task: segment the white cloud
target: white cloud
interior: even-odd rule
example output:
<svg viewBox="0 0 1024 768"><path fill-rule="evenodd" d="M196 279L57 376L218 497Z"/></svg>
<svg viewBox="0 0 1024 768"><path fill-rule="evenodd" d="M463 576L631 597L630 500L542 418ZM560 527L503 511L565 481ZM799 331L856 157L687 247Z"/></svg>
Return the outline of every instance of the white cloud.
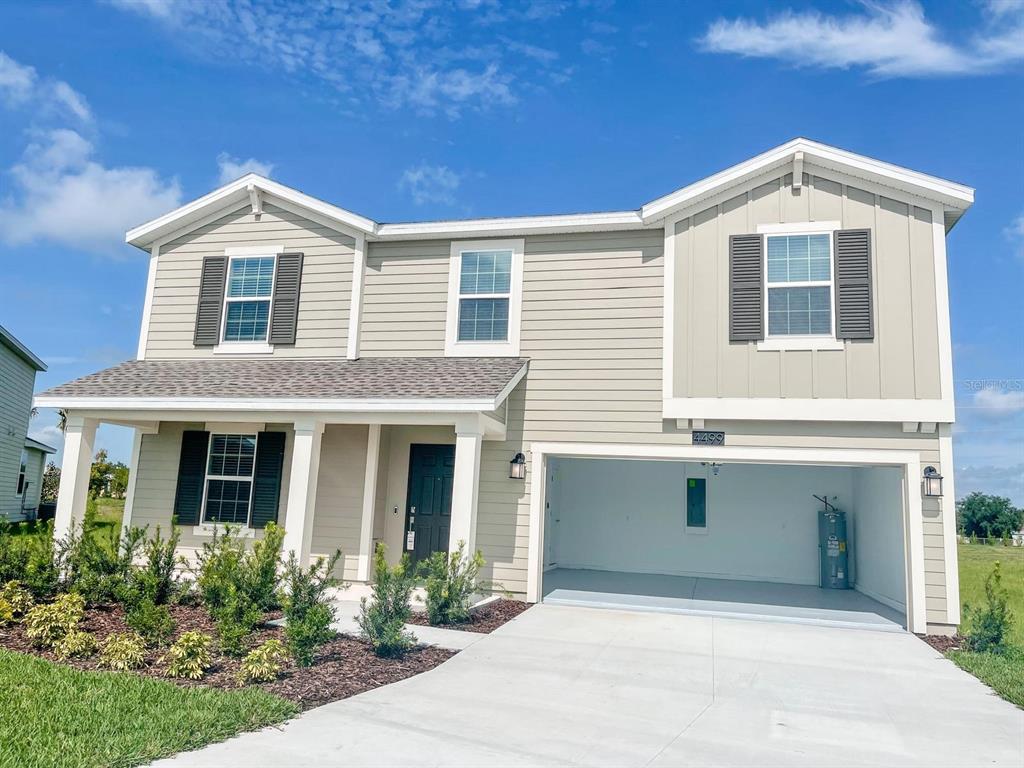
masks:
<svg viewBox="0 0 1024 768"><path fill-rule="evenodd" d="M29 431L29 437L50 446L58 449L62 448L64 440L64 434L57 426L52 425L36 427L33 425Z"/></svg>
<svg viewBox="0 0 1024 768"><path fill-rule="evenodd" d="M405 169L398 182L398 188L411 194L414 202L418 205L433 203L452 205L456 202L455 194L461 183L461 176L444 165L431 165L423 162L418 165Z"/></svg>
<svg viewBox="0 0 1024 768"><path fill-rule="evenodd" d="M19 63L0 50L0 104L9 108L32 108L44 113L69 114L84 123L90 123L94 117L85 98L64 81L41 78L33 67Z"/></svg>
<svg viewBox="0 0 1024 768"><path fill-rule="evenodd" d="M1018 390L1001 390L993 388L984 388L975 393L971 407L982 418L997 420L1001 420L1024 412L1024 391Z"/></svg>
<svg viewBox="0 0 1024 768"><path fill-rule="evenodd" d="M1006 466L976 465L969 464L955 467L956 497L962 498L975 491L993 495L1008 497L1017 506L1024 505L1024 463Z"/></svg>
<svg viewBox="0 0 1024 768"><path fill-rule="evenodd" d="M745 18L713 21L698 43L709 52L735 54L747 57L774 58L796 66L816 66L826 68L863 68L873 75L884 77L913 77L972 74L994 71L1024 58L1024 3L1014 0L991 2L982 8L983 19L980 26L965 42L958 44L947 42L938 28L927 18L921 6L911 0L895 0L889 3L864 1L864 12L842 16L827 15L814 10L801 12L785 11L761 22Z"/></svg>
<svg viewBox="0 0 1024 768"><path fill-rule="evenodd" d="M1016 245L1017 255L1024 260L1024 214L1020 214L1009 226L1004 229L1004 234Z"/></svg>
<svg viewBox="0 0 1024 768"><path fill-rule="evenodd" d="M269 178L273 172L274 164L269 162L261 161L251 157L244 160L233 157L225 152L221 152L217 158L219 173L219 183L223 185L235 180L248 173L252 172Z"/></svg>
<svg viewBox="0 0 1024 768"><path fill-rule="evenodd" d="M238 0L216 3L195 0L163 1L108 0L116 6L148 18L165 27L172 39L205 59L218 58L235 65L241 62L315 82L329 99L337 95L354 109L364 111L371 101L390 109L410 108L420 114L442 114L454 119L466 111L498 108L517 103L520 91L533 86L559 58L556 53L537 45L537 22L561 14L569 5L562 2L531 2L512 7L484 0L469 0L454 4L446 0L397 0L385 3L372 0L354 0L342 9L331 3L306 4L285 0L251 3Z"/></svg>
<svg viewBox="0 0 1024 768"><path fill-rule="evenodd" d="M93 159L93 144L75 131L68 129L53 129L42 134L26 148L22 160L10 170L15 194L0 203L0 241L14 245L40 240L46 240L81 249L109 254L123 242L124 232L130 228L180 205L182 194L178 181L162 179L154 169L143 167L107 167Z"/></svg>

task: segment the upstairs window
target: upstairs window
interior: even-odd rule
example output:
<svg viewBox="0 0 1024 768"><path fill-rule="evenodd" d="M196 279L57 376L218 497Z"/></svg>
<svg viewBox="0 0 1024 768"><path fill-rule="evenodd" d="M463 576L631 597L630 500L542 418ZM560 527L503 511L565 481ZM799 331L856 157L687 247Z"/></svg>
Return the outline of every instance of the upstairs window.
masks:
<svg viewBox="0 0 1024 768"><path fill-rule="evenodd" d="M468 243L453 243L449 287L448 327L446 333L446 350L449 355L469 355L490 356L517 355L519 351L519 324L522 278L523 240L509 241L483 241Z"/></svg>
<svg viewBox="0 0 1024 768"><path fill-rule="evenodd" d="M830 234L817 233L773 236L768 236L766 245L767 319L768 337L808 336L833 336L832 238Z"/></svg>
<svg viewBox="0 0 1024 768"><path fill-rule="evenodd" d="M223 340L227 342L267 342L275 269L275 256L260 257L234 257L230 258L225 300Z"/></svg>
<svg viewBox="0 0 1024 768"><path fill-rule="evenodd" d="M210 434L204 505L202 521L206 523L227 523L245 526L249 525L257 439L256 434Z"/></svg>

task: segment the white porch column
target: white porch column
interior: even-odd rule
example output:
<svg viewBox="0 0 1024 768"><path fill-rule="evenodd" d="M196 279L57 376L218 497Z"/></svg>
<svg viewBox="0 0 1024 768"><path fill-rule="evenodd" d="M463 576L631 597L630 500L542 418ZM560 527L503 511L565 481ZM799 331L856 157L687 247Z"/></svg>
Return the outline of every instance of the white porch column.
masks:
<svg viewBox="0 0 1024 768"><path fill-rule="evenodd" d="M321 440L325 424L314 420L301 420L294 423L294 436L285 522L285 535L283 545L285 556L294 551L303 567L309 564L314 512L320 459Z"/></svg>
<svg viewBox="0 0 1024 768"><path fill-rule="evenodd" d="M459 541L465 542L465 553L472 554L476 548L476 532L481 454L483 435L484 430L478 418L473 417L458 421L456 427L456 444L449 543L449 552L456 551Z"/></svg>
<svg viewBox="0 0 1024 768"><path fill-rule="evenodd" d="M372 548L373 528L378 470L381 429L381 424L369 424L367 450L362 505L362 512L359 543L359 552L357 564L357 580L365 582L369 580L373 553Z"/></svg>
<svg viewBox="0 0 1024 768"><path fill-rule="evenodd" d="M81 523L85 512L96 431L98 424L97 419L89 419L69 413L67 420L60 482L54 524L54 540L58 541L66 537L74 527Z"/></svg>

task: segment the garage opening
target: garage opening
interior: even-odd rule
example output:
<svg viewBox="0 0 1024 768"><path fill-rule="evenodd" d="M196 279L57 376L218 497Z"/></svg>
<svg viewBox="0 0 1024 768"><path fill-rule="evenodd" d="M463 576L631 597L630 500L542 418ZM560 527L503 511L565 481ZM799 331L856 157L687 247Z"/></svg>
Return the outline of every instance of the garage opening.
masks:
<svg viewBox="0 0 1024 768"><path fill-rule="evenodd" d="M547 477L542 594L545 602L789 621L899 631L906 626L907 595L902 469L893 467L783 465L627 459L549 457ZM821 511L828 508L840 512L823 530ZM848 588L824 588L823 581Z"/></svg>

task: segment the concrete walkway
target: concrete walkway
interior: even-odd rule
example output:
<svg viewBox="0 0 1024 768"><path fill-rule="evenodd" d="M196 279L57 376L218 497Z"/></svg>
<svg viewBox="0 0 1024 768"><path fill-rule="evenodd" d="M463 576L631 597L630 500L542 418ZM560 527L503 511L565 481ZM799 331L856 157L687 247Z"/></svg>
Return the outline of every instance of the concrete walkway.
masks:
<svg viewBox="0 0 1024 768"><path fill-rule="evenodd" d="M1024 766L1024 712L995 697L989 690L910 634L669 614L601 610L540 604L429 673L311 711L282 727L249 734L159 764L169 766L455 766L586 765L629 766L735 765L822 766Z"/></svg>

